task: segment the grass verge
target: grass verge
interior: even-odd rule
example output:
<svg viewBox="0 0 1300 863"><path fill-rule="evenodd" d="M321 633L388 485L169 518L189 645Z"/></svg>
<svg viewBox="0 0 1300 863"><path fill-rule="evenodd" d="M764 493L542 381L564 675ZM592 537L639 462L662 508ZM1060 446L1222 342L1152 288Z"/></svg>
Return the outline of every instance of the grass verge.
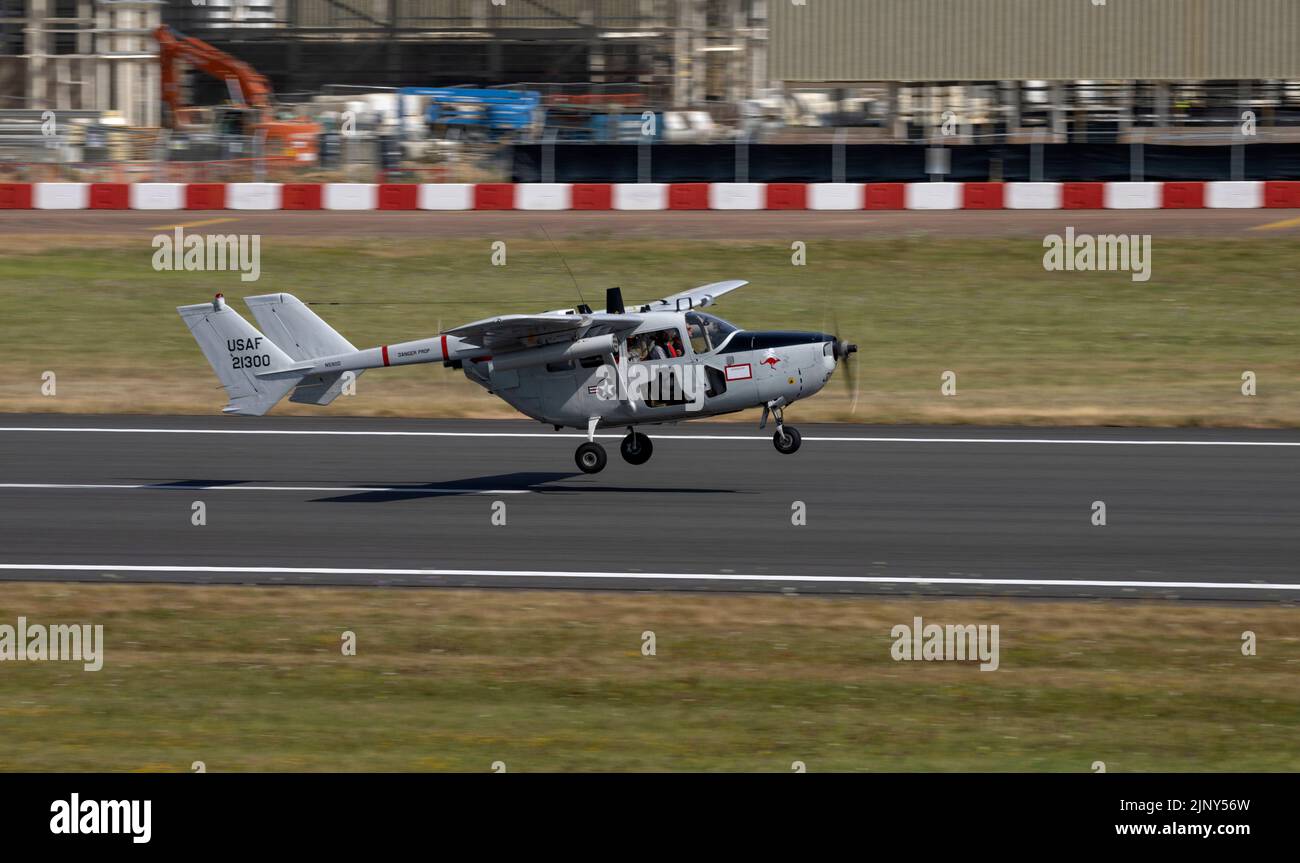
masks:
<svg viewBox="0 0 1300 863"><path fill-rule="evenodd" d="M1110 771L1300 771L1299 622L1292 608L1124 602L898 599L503 591L6 584L0 596L0 623L103 623L105 666L93 674L67 662L0 662L0 762L7 771L185 771L198 759L213 771L486 771L495 760L511 770L786 771L801 760L813 771L1086 771L1102 760ZM956 662L894 662L890 629L917 616L928 622L999 624L1001 668L994 673ZM356 633L358 655L345 658L340 648L343 631ZM1244 630L1257 633L1258 656L1241 655ZM644 632L655 632L656 656L641 655Z"/></svg>
<svg viewBox="0 0 1300 863"><path fill-rule="evenodd" d="M603 240L559 243L588 300L598 304L605 286L621 285L628 300L653 298L703 282L740 277L753 283L718 307L719 313L744 327L833 330L861 344L857 406L838 380L791 415L809 421L1276 426L1300 426L1300 388L1295 365L1300 309L1293 299L1300 263L1296 244L1272 238L1212 241L1160 239L1154 244L1151 281L1134 283L1127 273L1045 272L1042 245L1033 240L900 238L856 241L809 240L806 266L793 267L788 243ZM572 306L577 295L553 251L543 242L509 240L507 266L492 267L490 241L396 240L358 245L323 239L264 238L260 281L243 284L236 273L154 272L149 235L138 238L53 238L0 250L0 369L0 410L219 414L225 396L173 308L224 292L230 297L285 290L310 301L348 304L317 309L359 347L406 340L495 314ZM327 409L335 415L515 416L507 406L448 369L422 366L369 373L357 393ZM940 395L941 375L949 369L957 374L957 396ZM57 396L41 394L44 371L57 374ZM1256 374L1257 396L1242 396L1242 374ZM277 413L320 413L321 409L285 405Z"/></svg>

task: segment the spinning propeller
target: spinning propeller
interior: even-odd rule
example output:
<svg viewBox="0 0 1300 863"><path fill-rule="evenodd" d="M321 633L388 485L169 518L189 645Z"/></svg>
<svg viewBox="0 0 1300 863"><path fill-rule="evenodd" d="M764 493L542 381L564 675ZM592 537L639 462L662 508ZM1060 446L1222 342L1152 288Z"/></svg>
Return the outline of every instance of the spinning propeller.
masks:
<svg viewBox="0 0 1300 863"><path fill-rule="evenodd" d="M857 405L859 392L855 364L850 361L850 356L858 352L858 346L842 339L837 335L833 343L833 355L836 361L843 365L845 386L852 396L850 413L855 413ZM835 312L833 318L834 329L837 334L840 330L838 316Z"/></svg>

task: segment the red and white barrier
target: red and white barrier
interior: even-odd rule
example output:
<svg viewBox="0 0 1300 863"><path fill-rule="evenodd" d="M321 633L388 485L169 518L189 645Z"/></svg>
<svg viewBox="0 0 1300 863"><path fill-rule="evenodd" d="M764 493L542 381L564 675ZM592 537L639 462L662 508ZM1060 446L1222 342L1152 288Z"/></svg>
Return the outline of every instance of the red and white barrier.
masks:
<svg viewBox="0 0 1300 863"><path fill-rule="evenodd" d="M146 210L172 210L185 208L185 184L177 183L132 183L129 188L129 205L131 209Z"/></svg>
<svg viewBox="0 0 1300 863"><path fill-rule="evenodd" d="M906 183L905 196L905 208L911 210L962 209L962 184L949 182L932 182L928 183Z"/></svg>
<svg viewBox="0 0 1300 863"><path fill-rule="evenodd" d="M1260 208L1264 206L1264 183L1260 181L1223 181L1206 183L1205 200L1206 208Z"/></svg>
<svg viewBox="0 0 1300 863"><path fill-rule="evenodd" d="M418 207L422 210L467 210L473 208L474 199L473 184L420 184L418 198Z"/></svg>
<svg viewBox="0 0 1300 863"><path fill-rule="evenodd" d="M281 183L233 183L226 185L226 208L234 210L276 210L282 208Z"/></svg>
<svg viewBox="0 0 1300 863"><path fill-rule="evenodd" d="M538 184L520 184L515 187L515 208L522 210L572 210L571 184Z"/></svg>
<svg viewBox="0 0 1300 863"><path fill-rule="evenodd" d="M1162 201L1162 184L1154 182L1114 182L1105 184L1103 201L1105 209L1160 209Z"/></svg>
<svg viewBox="0 0 1300 863"><path fill-rule="evenodd" d="M579 210L608 210L613 208L613 184L574 184L571 189L571 197L572 209Z"/></svg>
<svg viewBox="0 0 1300 863"><path fill-rule="evenodd" d="M667 208L671 210L710 210L711 184L701 183L678 183L668 185L668 195Z"/></svg>
<svg viewBox="0 0 1300 863"><path fill-rule="evenodd" d="M1054 182L1014 182L1005 184L1004 202L1006 209L1043 209L1054 210L1063 208L1063 184Z"/></svg>
<svg viewBox="0 0 1300 863"><path fill-rule="evenodd" d="M37 183L34 188L32 199L32 207L36 209L88 209L90 199L88 183Z"/></svg>
<svg viewBox="0 0 1300 863"><path fill-rule="evenodd" d="M669 183L522 184L206 183L0 183L0 209L273 210L514 210L537 211L592 210L936 210L983 209L1042 210L1073 209L1300 208L1300 181L1163 182L855 183Z"/></svg>
<svg viewBox="0 0 1300 863"><path fill-rule="evenodd" d="M378 208L377 186L373 184L332 183L323 185L321 200L322 207L327 210L373 210Z"/></svg>
<svg viewBox="0 0 1300 863"><path fill-rule="evenodd" d="M1264 181L1264 208L1300 208L1300 181Z"/></svg>
<svg viewBox="0 0 1300 863"><path fill-rule="evenodd" d="M807 196L808 210L862 210L865 205L865 188L864 184L848 183L818 183L807 185Z"/></svg>
<svg viewBox="0 0 1300 863"><path fill-rule="evenodd" d="M620 183L613 186L612 202L614 210L661 210L668 209L669 191L668 185L655 183L636 184Z"/></svg>
<svg viewBox="0 0 1300 863"><path fill-rule="evenodd" d="M765 184L753 183L716 183L709 185L709 208L716 210L752 210L765 209Z"/></svg>

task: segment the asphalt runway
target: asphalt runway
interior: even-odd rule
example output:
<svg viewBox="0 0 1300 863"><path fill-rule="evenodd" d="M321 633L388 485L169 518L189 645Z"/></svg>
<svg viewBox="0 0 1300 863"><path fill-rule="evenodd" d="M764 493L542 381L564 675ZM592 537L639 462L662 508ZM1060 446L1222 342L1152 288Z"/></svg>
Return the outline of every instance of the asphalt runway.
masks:
<svg viewBox="0 0 1300 863"><path fill-rule="evenodd" d="M0 579L50 581L502 587L906 595L1113 596L1292 602L1300 598L1300 432L1232 430L1034 429L803 426L804 448L790 457L775 452L768 435L747 424L690 424L649 430L657 445L650 464L633 468L617 455L618 431L601 438L611 457L603 474L583 476L571 459L582 436L523 421L22 415L0 415ZM1106 526L1093 526L1094 500L1106 503ZM806 504L806 525L791 524L794 502ZM190 523L196 500L206 507L206 526ZM491 523L497 501L505 505L506 525Z"/></svg>
<svg viewBox="0 0 1300 863"><path fill-rule="evenodd" d="M554 238L760 240L808 236L838 239L923 236L958 237L1035 237L1074 226L1078 232L1144 234L1166 237L1248 238L1293 237L1300 232L1300 211L1279 209L1163 209L1157 210L823 211L480 211L458 212L416 211L214 211L0 210L0 236L29 237L43 244L60 235L77 238L150 235L180 225L222 232L254 233L280 237L373 239L422 238L542 237L541 227Z"/></svg>

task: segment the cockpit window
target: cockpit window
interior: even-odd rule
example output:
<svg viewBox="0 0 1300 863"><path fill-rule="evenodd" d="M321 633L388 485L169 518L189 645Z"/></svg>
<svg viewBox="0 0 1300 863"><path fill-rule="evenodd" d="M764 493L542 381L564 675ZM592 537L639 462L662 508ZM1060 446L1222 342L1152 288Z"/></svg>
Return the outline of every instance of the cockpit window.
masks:
<svg viewBox="0 0 1300 863"><path fill-rule="evenodd" d="M694 313L687 313L685 317L686 330L694 353L701 354L709 351L710 347L706 331L706 324L701 315Z"/></svg>
<svg viewBox="0 0 1300 863"><path fill-rule="evenodd" d="M716 348L733 332L739 329L726 321L708 314L697 312L690 312L685 315L685 321L688 335L695 353L703 353Z"/></svg>
<svg viewBox="0 0 1300 863"><path fill-rule="evenodd" d="M628 338L628 354L631 360L635 362L670 359L683 356L684 352L678 330L674 329L666 329L659 331L634 335Z"/></svg>

